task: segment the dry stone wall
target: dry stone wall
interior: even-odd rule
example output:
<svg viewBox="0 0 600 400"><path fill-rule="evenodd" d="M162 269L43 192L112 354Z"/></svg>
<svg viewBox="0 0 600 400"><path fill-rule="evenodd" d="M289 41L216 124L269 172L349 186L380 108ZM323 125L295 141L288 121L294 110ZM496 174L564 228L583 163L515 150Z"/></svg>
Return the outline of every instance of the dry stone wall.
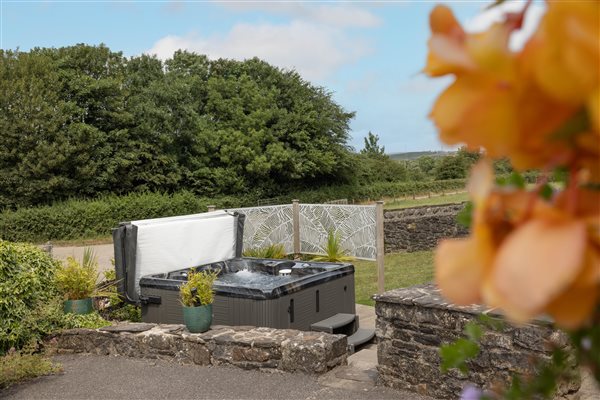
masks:
<svg viewBox="0 0 600 400"><path fill-rule="evenodd" d="M384 211L385 253L427 250L435 248L439 240L444 238L464 236L468 234L468 230L456 222L456 215L465 207L463 203L438 206L428 206Z"/></svg>
<svg viewBox="0 0 600 400"><path fill-rule="evenodd" d="M533 324L517 327L506 324L502 331L487 331L481 341L481 351L478 357L470 363L470 372L465 376L455 369L444 375L440 370L439 346L451 342L461 337L465 325L481 314L500 316L493 311L480 306L460 307L447 303L433 285L423 285L389 291L376 297L376 333L378 341L379 380L381 384L397 389L408 390L442 399L457 399L463 387L469 383L490 389L495 384L506 384L513 373L526 374L534 371L533 361L537 359L549 360L552 346L565 347L568 342L565 334L551 328L548 321L538 320ZM574 393L579 389L580 382L561 383L557 397Z"/></svg>
<svg viewBox="0 0 600 400"><path fill-rule="evenodd" d="M188 332L183 325L162 325L143 323L128 323L97 329L73 329L64 331L51 337L48 341L61 353L89 353L99 355L117 355L130 357L172 360L176 362L203 365L229 365L245 369L274 370L315 374L321 374L336 366L345 364L347 356L347 336L316 332L306 332L294 330L279 330L262 327L243 327L215 326L205 333L193 334Z"/></svg>

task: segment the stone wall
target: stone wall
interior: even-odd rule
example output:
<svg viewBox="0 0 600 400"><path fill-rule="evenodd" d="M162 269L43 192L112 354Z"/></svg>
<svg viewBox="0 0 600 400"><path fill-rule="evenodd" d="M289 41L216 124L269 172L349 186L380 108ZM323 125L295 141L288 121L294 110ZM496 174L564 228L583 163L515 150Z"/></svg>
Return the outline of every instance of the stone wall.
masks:
<svg viewBox="0 0 600 400"><path fill-rule="evenodd" d="M456 218L458 212L464 208L464 203L435 206L428 206L384 211L385 253L409 251L429 250L435 248L439 240L443 238L464 236L468 234L468 230L457 223Z"/></svg>
<svg viewBox="0 0 600 400"><path fill-rule="evenodd" d="M470 371L466 377L456 370L452 370L445 375L440 372L439 346L462 337L464 325L483 313L493 317L499 315L480 306L459 307L446 303L434 286L425 285L393 290L376 297L376 333L378 341L379 383L393 388L412 391L438 398L457 399L464 385L471 383L487 389L498 383L505 384L513 373L529 373L534 370L532 361L536 359L549 359L551 346L565 347L568 339L564 333L552 329L547 321L539 320L532 324L516 328L508 324L500 331L487 331L481 341L481 351L477 358L470 363ZM559 389L559 396L575 392L579 389L580 382L562 383Z"/></svg>
<svg viewBox="0 0 600 400"><path fill-rule="evenodd" d="M177 362L204 365L228 365L246 369L294 371L312 374L323 373L336 366L346 364L347 352L347 340L345 335L335 335L319 332L306 332L294 330L278 330L269 328L216 326L204 333L191 334L181 325L161 325L142 323L128 323L99 329L75 329L67 330L51 337L48 341L61 353L90 353L100 355L117 355L131 357L172 360Z"/></svg>

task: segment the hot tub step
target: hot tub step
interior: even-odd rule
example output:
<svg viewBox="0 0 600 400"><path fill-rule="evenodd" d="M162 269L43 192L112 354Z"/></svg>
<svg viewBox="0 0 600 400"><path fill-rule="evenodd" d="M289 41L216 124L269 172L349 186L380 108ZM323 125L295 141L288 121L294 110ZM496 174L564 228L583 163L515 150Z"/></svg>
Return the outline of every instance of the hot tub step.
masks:
<svg viewBox="0 0 600 400"><path fill-rule="evenodd" d="M354 353L356 348L361 345L370 342L374 338L375 334L375 330L366 328L359 328L356 332L347 338L348 342L348 350L350 354Z"/></svg>
<svg viewBox="0 0 600 400"><path fill-rule="evenodd" d="M351 325L353 326L357 318L355 314L338 313L338 314L324 320L311 324L311 330L315 331L319 331L331 333L339 333L335 331L344 328L348 327Z"/></svg>

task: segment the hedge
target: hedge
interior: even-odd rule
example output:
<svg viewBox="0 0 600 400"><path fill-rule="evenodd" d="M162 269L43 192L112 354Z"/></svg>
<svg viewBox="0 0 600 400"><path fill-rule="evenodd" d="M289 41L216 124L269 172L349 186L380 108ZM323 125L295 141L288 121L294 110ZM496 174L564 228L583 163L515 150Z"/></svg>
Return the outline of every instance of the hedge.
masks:
<svg viewBox="0 0 600 400"><path fill-rule="evenodd" d="M189 191L183 191L173 194L151 193L134 193L123 196L112 195L92 200L70 200L52 205L3 211L0 215L0 238L4 240L41 243L50 240L67 240L96 238L110 235L111 229L117 226L119 222L126 221L197 213L207 211L207 206L212 204L220 208L252 206L256 204L256 199L248 195L233 197L208 198L198 197ZM321 187L317 189L293 192L279 197L284 204L296 198L306 203L319 203L335 199L345 198L353 202L369 199L379 199L385 197L397 197L460 189L465 188L465 179L456 180L408 182L382 182L369 185L342 185Z"/></svg>
<svg viewBox="0 0 600 400"><path fill-rule="evenodd" d="M11 241L26 242L42 242L50 240L66 240L90 238L96 238L110 235L111 229L117 226L118 222L150 218L198 213L207 211L207 205L214 204L220 208L240 206L241 198L225 197L217 199L200 198L189 192L183 191L171 195L158 193L138 193L121 196L108 196L92 200L73 200L57 203L53 205L18 209L13 211L5 210L0 215L0 238Z"/></svg>
<svg viewBox="0 0 600 400"><path fill-rule="evenodd" d="M48 303L57 294L54 282L54 274L58 262L33 245L13 243L0 240L0 356L13 347L18 349L24 344L38 337L38 324L32 316L39 310L41 306Z"/></svg>

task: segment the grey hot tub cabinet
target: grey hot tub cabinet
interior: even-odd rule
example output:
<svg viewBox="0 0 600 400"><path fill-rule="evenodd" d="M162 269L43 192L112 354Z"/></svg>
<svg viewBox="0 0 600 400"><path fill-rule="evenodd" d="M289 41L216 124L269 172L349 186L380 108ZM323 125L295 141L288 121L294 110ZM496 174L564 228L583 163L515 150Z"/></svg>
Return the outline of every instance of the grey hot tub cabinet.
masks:
<svg viewBox="0 0 600 400"><path fill-rule="evenodd" d="M213 305L213 324L224 325L242 325L263 326L284 329L310 330L312 324L340 313L355 314L354 266L350 264L340 264L242 258L237 258L198 267L197 270L218 270L220 275L233 274L244 268L269 276L277 276L279 269L292 269L289 280L283 283L263 286L240 284L236 286L223 282L219 278L215 283L215 297ZM182 308L179 299L179 287L186 279L186 269L169 273L146 276L140 280L141 297L153 300L142 305L142 317L144 322L183 323Z"/></svg>

